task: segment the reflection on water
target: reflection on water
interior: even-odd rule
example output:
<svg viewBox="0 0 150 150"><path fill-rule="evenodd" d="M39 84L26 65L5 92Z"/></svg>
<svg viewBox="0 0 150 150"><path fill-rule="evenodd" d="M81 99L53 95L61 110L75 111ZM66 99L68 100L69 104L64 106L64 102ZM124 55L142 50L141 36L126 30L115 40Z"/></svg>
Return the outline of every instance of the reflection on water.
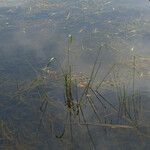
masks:
<svg viewBox="0 0 150 150"><path fill-rule="evenodd" d="M106 1L96 0L79 0L75 1L63 0L41 0L11 1L7 0L0 2L0 104L0 149L25 149L29 150L65 149L119 149L141 149L148 150L150 146L149 143L150 132L149 127L149 98L150 58L149 45L150 34L149 5L148 1L140 1L136 2L132 0L125 1L119 0Z"/></svg>

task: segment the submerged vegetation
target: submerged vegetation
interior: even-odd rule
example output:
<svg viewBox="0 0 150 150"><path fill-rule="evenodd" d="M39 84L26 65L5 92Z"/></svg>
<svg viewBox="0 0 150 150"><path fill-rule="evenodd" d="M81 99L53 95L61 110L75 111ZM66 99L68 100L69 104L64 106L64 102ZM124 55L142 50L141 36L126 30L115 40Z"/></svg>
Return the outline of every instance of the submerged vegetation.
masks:
<svg viewBox="0 0 150 150"><path fill-rule="evenodd" d="M149 22L146 16L142 19L140 12L133 8L132 10L123 6L120 2L113 6L114 1L82 1L78 0L74 2L66 0L53 2L51 1L37 1L34 6L32 2L25 4L28 6L21 8L14 8L4 9L4 15L0 16L0 31L5 38L3 31L8 30L7 37L15 29L15 38L11 39L10 45L6 45L2 44L1 48L0 63L0 149L5 150L44 150L51 149L78 150L82 149L93 150L105 149L112 150L142 149L149 150L150 131L149 108L149 91L141 88L145 78L149 79L150 75L149 70L150 58L137 50L141 45L135 46L142 38L145 30L149 29ZM7 55L4 49L10 47L14 49ZM20 31L16 30L17 25L13 21L13 16L19 24ZM5 39L0 39L0 43L4 43ZM4 16L9 16L6 20ZM127 10L129 15L125 14ZM34 40L30 37L33 36ZM5 21L1 24L4 19ZM64 39L67 34L68 36Z"/></svg>
<svg viewBox="0 0 150 150"><path fill-rule="evenodd" d="M103 132L107 135L112 130L125 130L135 132L136 135L142 143L144 138L150 138L148 127L143 121L143 108L141 96L141 92L137 90L135 86L138 74L136 66L136 57L135 55L131 57L131 66L129 67L130 73L121 72L120 64L112 64L111 66L102 78L98 80L99 75L102 70L102 52L105 46L102 44L98 46L97 54L90 72L89 76L86 76L84 72L80 73L74 73L73 67L71 64L71 47L73 40L72 34L68 38L66 56L67 62L61 63L54 57L50 58L47 64L38 71L28 62L30 66L36 75L31 81L23 82L15 81L16 89L10 95L7 93L11 100L11 104L3 111L11 110L24 105L25 108L32 113L35 113L35 119L32 121L22 126L21 131L12 132L14 124L11 123L10 128L4 121L4 117L1 121L1 131L2 140L1 138L2 145L9 145L19 149L26 140L28 133L33 132L30 138L37 143L44 136L48 138L56 138L64 143L64 148L71 149L82 148L82 145L78 139L83 134L88 135L87 140L89 139L91 143L91 149L97 149L96 142L94 136L95 131L99 130L100 135L96 135L101 138L101 132ZM40 131L45 132L51 135L40 135ZM26 149L32 149L31 146L33 143ZM56 68L53 68L54 64L56 64ZM22 118L13 118L17 120ZM28 124L31 132L27 127ZM110 95L109 99L106 95ZM55 92L58 95L55 97ZM55 131L55 128L60 128ZM17 134L17 138L14 134ZM25 135L25 130L27 130Z"/></svg>

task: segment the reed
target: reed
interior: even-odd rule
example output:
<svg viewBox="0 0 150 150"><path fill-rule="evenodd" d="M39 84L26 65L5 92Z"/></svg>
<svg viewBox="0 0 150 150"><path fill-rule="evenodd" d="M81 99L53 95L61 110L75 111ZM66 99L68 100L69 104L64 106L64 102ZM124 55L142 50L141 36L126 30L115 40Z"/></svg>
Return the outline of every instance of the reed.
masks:
<svg viewBox="0 0 150 150"><path fill-rule="evenodd" d="M40 115L38 124L37 129L37 138L39 135L41 129L46 127L48 122L54 127L56 120L61 120L60 124L63 126L62 132L56 133L55 132L52 126L51 128L51 133L55 135L56 138L62 140L66 139L70 143L66 145L68 150L73 150L76 142L79 135L76 135L76 127L81 128L79 129L85 128L86 132L94 150L97 149L95 140L94 136L92 132L92 127L102 128L103 130L107 131L107 129L120 129L124 130L127 129L135 131L139 136L143 136L140 130L141 126L139 119L140 111L141 107L140 96L140 92L136 90L135 86L136 80L136 56L133 57L132 80L132 93L128 91L128 87L125 82L121 82L116 70L118 64L112 64L108 71L100 81L97 81L97 75L98 77L101 70L102 62L102 53L103 47L101 44L98 48L96 55L97 54L92 67L91 72L89 76L86 80L86 84L81 87L78 86L80 81L78 80L79 76L75 77L73 67L71 64L71 48L73 41L72 35L68 35L66 52L67 56L67 60L64 66L54 57L50 58L47 64L42 68L39 71L32 66L28 61L30 67L34 71L36 76L29 82L21 85L16 81L16 92L11 99L18 99L22 103L25 98L29 98L28 95L30 95L33 99L38 98L40 101L40 105L38 105L38 111ZM113 86L116 97L115 101L107 98L101 89L102 89L104 82L108 80L109 78L113 78ZM55 97L51 97L49 93L56 90L51 86L52 83L60 88L58 90L62 90L64 95L64 101L60 100L56 100ZM52 70L51 65L53 63L57 63L60 72ZM56 115L52 116L50 109L58 111L62 115L60 116ZM97 122L89 122L88 120L90 115L94 116ZM31 96L35 92L37 97ZM90 112L86 113L87 110L91 110ZM58 76L59 73L59 78L53 76Z"/></svg>

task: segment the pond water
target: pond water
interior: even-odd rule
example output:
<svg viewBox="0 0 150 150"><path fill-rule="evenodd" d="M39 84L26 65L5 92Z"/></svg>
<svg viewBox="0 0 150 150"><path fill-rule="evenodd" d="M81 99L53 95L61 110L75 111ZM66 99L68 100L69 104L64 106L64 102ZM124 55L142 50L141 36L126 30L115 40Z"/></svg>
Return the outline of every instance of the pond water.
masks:
<svg viewBox="0 0 150 150"><path fill-rule="evenodd" d="M109 0L35 0L2 0L0 3L0 149L5 150L61 150L101 150L150 150L150 100L150 87L149 83L150 79L150 4L149 0Z"/></svg>

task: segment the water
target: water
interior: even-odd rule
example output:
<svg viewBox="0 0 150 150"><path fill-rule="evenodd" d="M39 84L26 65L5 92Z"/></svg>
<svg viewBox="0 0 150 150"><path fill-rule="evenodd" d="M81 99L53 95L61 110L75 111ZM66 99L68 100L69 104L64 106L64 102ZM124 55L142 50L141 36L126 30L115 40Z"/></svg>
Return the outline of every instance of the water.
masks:
<svg viewBox="0 0 150 150"><path fill-rule="evenodd" d="M130 0L126 1L118 0L107 1L93 0L79 0L75 1L63 0L46 0L39 0L13 1L7 0L0 2L0 101L0 149L33 149L37 150L58 149L94 149L111 149L126 150L139 149L148 150L150 146L149 141L150 130L149 129L149 104L150 53L149 49L150 29L150 5L149 1L139 1ZM70 111L67 108L67 104L65 104L65 89L62 70L67 71L67 54L68 36L70 33L73 37L73 41L70 47L70 64L72 68L72 96L74 100L74 108L71 108L72 117L69 116ZM92 72L93 66L98 55L98 49L102 47L97 63L97 67L100 62L101 66L91 87L94 91L98 85L102 83L96 94L90 90L87 97L92 95L91 103L85 96L78 116L76 105L77 101L81 96ZM45 67L52 57L54 59L46 69ZM72 130L69 124L69 117L72 119ZM123 125L130 126L124 129ZM77 85L78 87L78 99L77 96ZM111 125L122 125L118 127ZM135 103L131 101L135 98ZM102 94L102 97L97 94ZM79 124L79 117L81 122ZM87 123L91 125L84 125ZM71 131L73 138L71 138Z"/></svg>

